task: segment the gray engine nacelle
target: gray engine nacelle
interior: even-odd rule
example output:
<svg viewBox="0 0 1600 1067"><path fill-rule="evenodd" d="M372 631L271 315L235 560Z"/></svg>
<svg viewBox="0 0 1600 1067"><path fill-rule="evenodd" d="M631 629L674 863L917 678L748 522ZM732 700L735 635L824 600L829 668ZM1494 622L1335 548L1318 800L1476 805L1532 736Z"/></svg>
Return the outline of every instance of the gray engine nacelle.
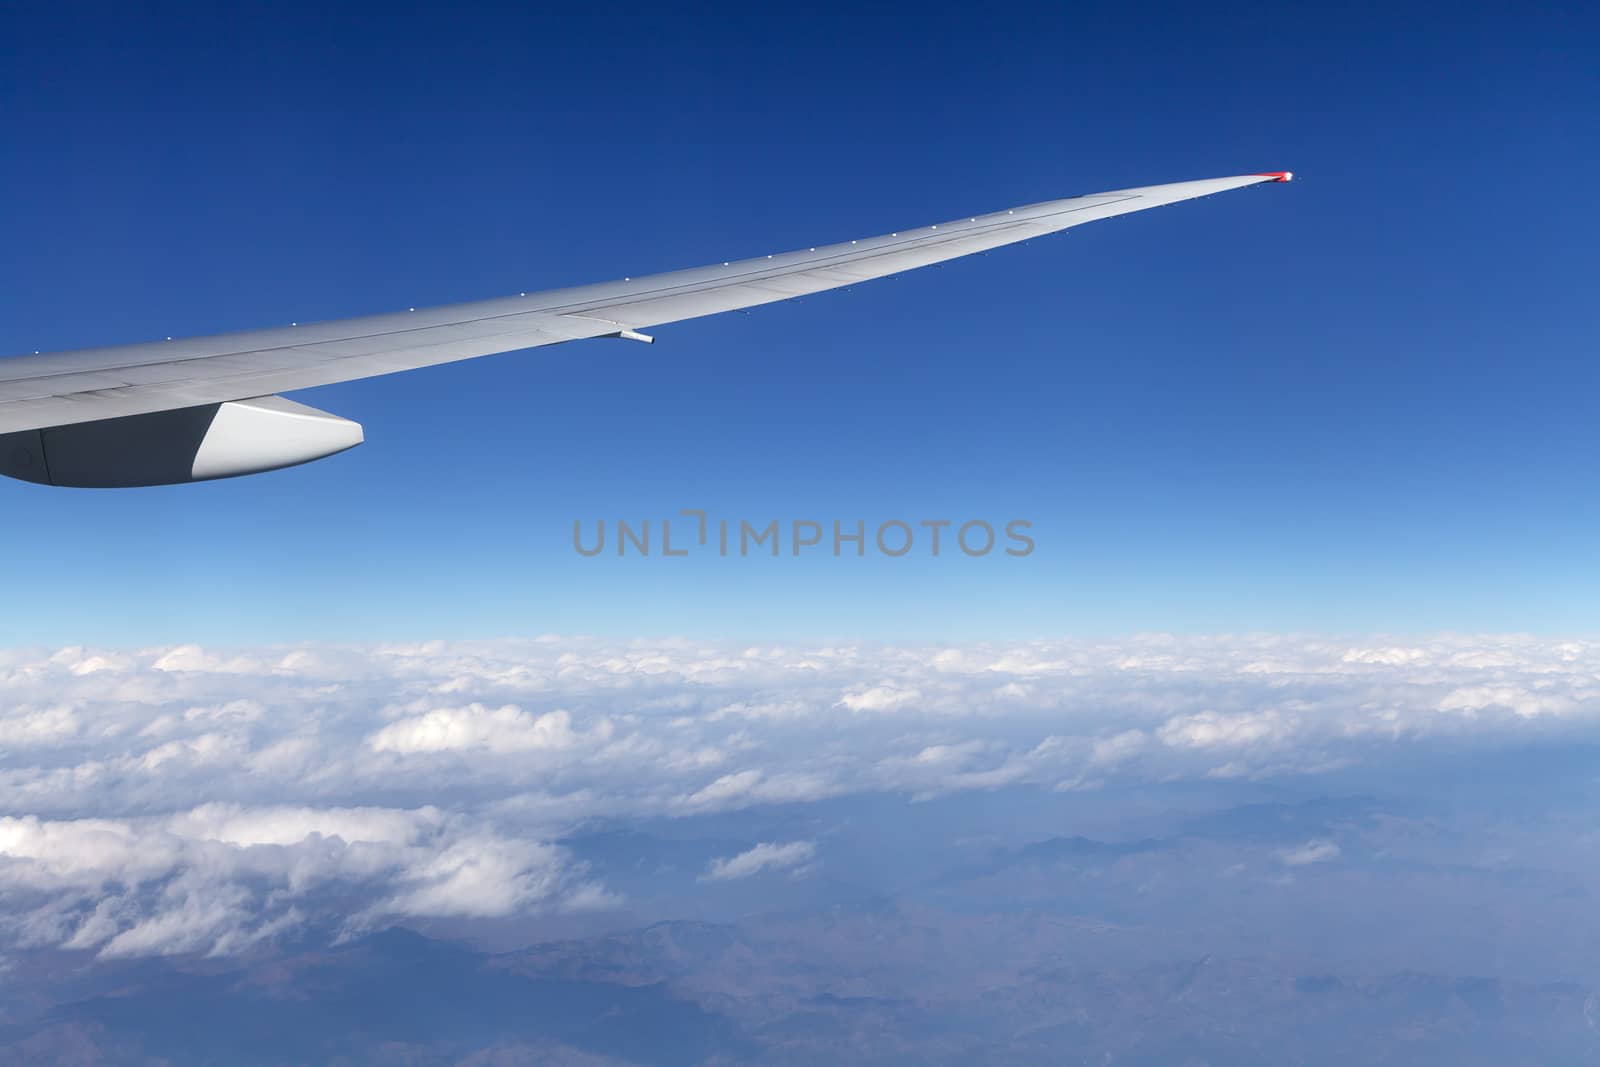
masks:
<svg viewBox="0 0 1600 1067"><path fill-rule="evenodd" d="M0 474L35 483L67 487L110 488L179 484L259 473L310 462L348 450L365 440L360 424L277 396L260 398L0 435Z"/></svg>

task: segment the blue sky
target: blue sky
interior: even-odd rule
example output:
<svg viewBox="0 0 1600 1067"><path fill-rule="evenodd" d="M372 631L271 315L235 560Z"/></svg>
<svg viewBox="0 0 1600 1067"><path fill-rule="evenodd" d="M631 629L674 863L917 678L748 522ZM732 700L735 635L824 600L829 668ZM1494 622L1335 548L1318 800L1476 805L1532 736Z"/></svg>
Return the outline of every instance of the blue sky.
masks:
<svg viewBox="0 0 1600 1067"><path fill-rule="evenodd" d="M6 606L0 642L40 644L501 636L548 632L955 639L1148 630L1595 631L1596 576L1594 252L1600 228L1582 186L1596 159L1593 12L1493 5L1232 8L1111 4L1050 13L1024 9L783 19L713 9L553 18L484 6L466 10L6 8L0 15L0 116L7 253L0 262L0 351L17 353L341 316L597 280L831 241L1075 192L1288 167L1302 180L1086 227L1062 237L839 294L659 329L654 348L594 342L311 392L299 398L365 423L369 444L325 464L233 483L108 494L3 485ZM1028 518L1040 549L1025 559L585 560L569 548L573 519L660 518L688 506L748 519Z"/></svg>

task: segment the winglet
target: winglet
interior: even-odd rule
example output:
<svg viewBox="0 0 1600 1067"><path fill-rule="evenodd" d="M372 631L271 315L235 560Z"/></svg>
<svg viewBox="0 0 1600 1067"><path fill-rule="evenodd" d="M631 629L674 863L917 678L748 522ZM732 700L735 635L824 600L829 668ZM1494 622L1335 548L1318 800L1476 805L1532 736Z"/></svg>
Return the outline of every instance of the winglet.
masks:
<svg viewBox="0 0 1600 1067"><path fill-rule="evenodd" d="M1258 175L1258 176L1271 179L1276 182L1287 182L1291 181L1293 177L1293 173L1289 171L1283 171L1281 172L1265 172Z"/></svg>

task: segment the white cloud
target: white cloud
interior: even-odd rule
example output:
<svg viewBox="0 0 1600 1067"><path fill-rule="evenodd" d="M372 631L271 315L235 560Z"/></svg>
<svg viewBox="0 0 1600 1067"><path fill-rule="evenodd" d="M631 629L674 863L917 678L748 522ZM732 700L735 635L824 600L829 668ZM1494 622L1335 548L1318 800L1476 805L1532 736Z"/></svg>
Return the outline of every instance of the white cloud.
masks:
<svg viewBox="0 0 1600 1067"><path fill-rule="evenodd" d="M1573 710L1574 706L1571 696L1558 690L1552 692L1548 684L1521 685L1497 684L1461 687L1453 690L1441 699L1438 705L1440 711L1475 713L1494 708L1508 709L1520 717L1530 718L1542 715L1561 714Z"/></svg>
<svg viewBox="0 0 1600 1067"><path fill-rule="evenodd" d="M57 705L40 708L19 708L13 713L0 718L0 747L26 747L55 744L73 737L79 732L78 716L72 706Z"/></svg>
<svg viewBox="0 0 1600 1067"><path fill-rule="evenodd" d="M1207 711L1192 715L1175 717L1163 724L1158 732L1161 739L1168 746L1198 748L1232 748L1279 740L1293 731L1293 723L1285 719L1274 710L1269 709L1260 712L1230 715Z"/></svg>
<svg viewBox="0 0 1600 1067"><path fill-rule="evenodd" d="M921 695L917 690L899 688L889 685L880 685L844 693L838 704L852 711L862 712L885 711L892 710L917 700Z"/></svg>
<svg viewBox="0 0 1600 1067"><path fill-rule="evenodd" d="M1412 647L1390 646L1380 647L1358 647L1347 650L1341 658L1343 663L1394 666L1405 666L1428 661L1428 653L1424 649Z"/></svg>
<svg viewBox="0 0 1600 1067"><path fill-rule="evenodd" d="M0 940L118 952L230 951L310 920L378 921L386 914L486 917L616 904L553 840L588 820L704 814L877 791L920 797L1021 785L1068 790L1122 782L1291 778L1386 758L1411 746L1600 739L1600 642L1515 636L1448 636L1423 640L1141 636L1115 641L1074 640L917 646L801 645L583 639L230 649L0 651ZM734 873L766 856L758 850L721 861ZM1309 843L1280 857L1328 859Z"/></svg>
<svg viewBox="0 0 1600 1067"><path fill-rule="evenodd" d="M721 808L750 797L762 782L762 772L755 770L746 770L721 776L685 798L682 805L695 809Z"/></svg>
<svg viewBox="0 0 1600 1067"><path fill-rule="evenodd" d="M492 917L509 915L551 897L560 884L562 863L558 851L547 845L524 841L508 841L484 835L454 842L404 874L404 889L377 910L398 915Z"/></svg>
<svg viewBox="0 0 1600 1067"><path fill-rule="evenodd" d="M402 846L414 842L421 834L436 829L442 820L437 809L427 807L411 811L376 808L276 808L242 809L235 805L207 804L168 819L168 829L184 838L210 840L243 847L254 845L296 845L314 836L337 838L348 844L364 843Z"/></svg>
<svg viewBox="0 0 1600 1067"><path fill-rule="evenodd" d="M714 860L701 879L705 881L723 881L747 878L765 871L786 870L803 867L812 861L816 852L815 842L797 841L783 844L761 843L737 855Z"/></svg>
<svg viewBox="0 0 1600 1067"><path fill-rule="evenodd" d="M1284 864L1290 866L1301 866L1331 861L1337 859L1341 854L1340 846L1330 840L1314 840L1297 847L1280 852L1279 856Z"/></svg>
<svg viewBox="0 0 1600 1067"><path fill-rule="evenodd" d="M570 749L587 738L572 729L572 715L563 709L535 716L511 704L492 710L476 703L469 707L440 709L395 722L373 734L367 741L376 750L405 754L456 751L479 748L495 752L514 752ZM603 719L594 725L587 739L603 740L611 735L611 724Z"/></svg>
<svg viewBox="0 0 1600 1067"><path fill-rule="evenodd" d="M1147 736L1142 730L1125 730L1112 736L1096 739L1093 743L1091 761L1096 765L1112 765L1123 762L1137 754L1145 748L1148 742Z"/></svg>
<svg viewBox="0 0 1600 1067"><path fill-rule="evenodd" d="M322 897L353 894L377 901L351 920L376 922L386 917L499 917L542 906L593 906L604 890L582 880L582 870L556 845L504 836L471 820L448 816L435 808L247 808L212 803L164 817L49 821L30 817L0 819L0 891L21 941L95 950L106 956L233 951L302 921Z"/></svg>

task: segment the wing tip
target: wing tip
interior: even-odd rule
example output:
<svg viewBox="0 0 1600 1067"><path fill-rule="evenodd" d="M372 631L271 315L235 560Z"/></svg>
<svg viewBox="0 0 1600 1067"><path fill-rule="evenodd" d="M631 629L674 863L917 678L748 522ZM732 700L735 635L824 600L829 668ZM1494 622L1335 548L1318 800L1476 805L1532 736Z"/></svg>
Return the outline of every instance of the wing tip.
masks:
<svg viewBox="0 0 1600 1067"><path fill-rule="evenodd" d="M1273 180L1271 181L1282 183L1290 182L1293 178L1293 172L1289 171L1282 171L1278 172L1262 172L1256 176Z"/></svg>

